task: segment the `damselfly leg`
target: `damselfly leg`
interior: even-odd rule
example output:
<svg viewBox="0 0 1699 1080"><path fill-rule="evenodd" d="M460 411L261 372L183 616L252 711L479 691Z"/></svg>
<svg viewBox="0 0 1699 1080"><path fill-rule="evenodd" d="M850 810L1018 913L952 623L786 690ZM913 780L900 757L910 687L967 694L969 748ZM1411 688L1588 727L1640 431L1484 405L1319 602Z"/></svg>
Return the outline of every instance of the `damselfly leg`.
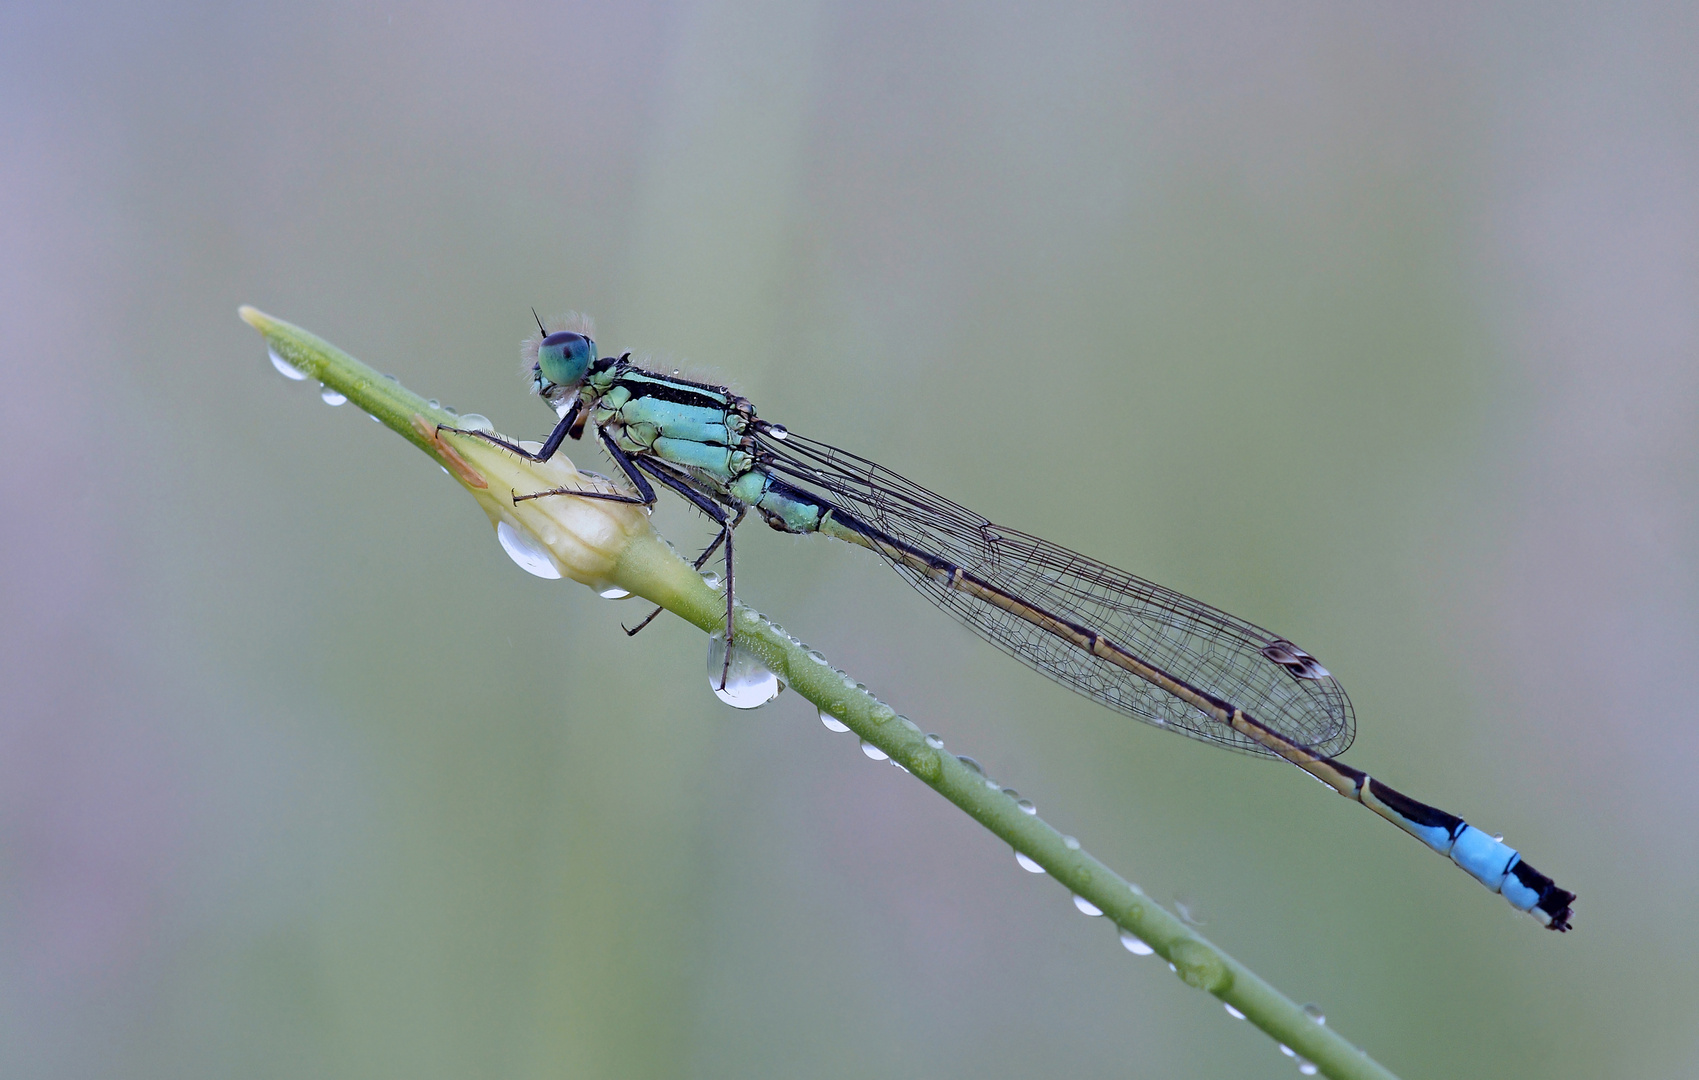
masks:
<svg viewBox="0 0 1699 1080"><path fill-rule="evenodd" d="M637 467L646 471L695 506L719 525L720 535L696 564L698 569L715 548L723 542L724 550L726 606L726 652L719 688L724 691L728 677L735 634L734 618L734 557L732 532L743 516L741 509L734 520L727 515L720 502L695 486L684 476L648 457L639 457L634 461ZM611 452L619 453L611 440L603 434Z"/></svg>
<svg viewBox="0 0 1699 1080"><path fill-rule="evenodd" d="M735 516L693 562L693 566L698 572L725 541L731 530L735 530L741 523L747 511L747 507L739 507ZM648 626L665 608L657 606L634 627L628 628L622 624L622 629L630 636L634 636Z"/></svg>

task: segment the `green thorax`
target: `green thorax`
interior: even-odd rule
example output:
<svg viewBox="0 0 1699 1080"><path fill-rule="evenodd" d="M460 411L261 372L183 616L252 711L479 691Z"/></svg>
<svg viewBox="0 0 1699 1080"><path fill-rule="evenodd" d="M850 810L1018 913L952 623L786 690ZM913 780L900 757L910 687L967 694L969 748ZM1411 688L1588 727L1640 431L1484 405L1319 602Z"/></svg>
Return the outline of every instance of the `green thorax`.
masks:
<svg viewBox="0 0 1699 1080"><path fill-rule="evenodd" d="M754 406L728 389L643 370L622 357L587 375L581 393L588 419L611 436L624 452L651 456L684 468L724 490L756 465L753 431Z"/></svg>
<svg viewBox="0 0 1699 1080"><path fill-rule="evenodd" d="M824 508L816 502L795 497L802 494L774 479L764 467L755 441L756 413L752 403L726 388L643 370L624 357L600 361L586 373L580 392L586 417L628 454L649 456L680 467L736 504L754 507L773 528L796 534L817 531L825 518Z"/></svg>

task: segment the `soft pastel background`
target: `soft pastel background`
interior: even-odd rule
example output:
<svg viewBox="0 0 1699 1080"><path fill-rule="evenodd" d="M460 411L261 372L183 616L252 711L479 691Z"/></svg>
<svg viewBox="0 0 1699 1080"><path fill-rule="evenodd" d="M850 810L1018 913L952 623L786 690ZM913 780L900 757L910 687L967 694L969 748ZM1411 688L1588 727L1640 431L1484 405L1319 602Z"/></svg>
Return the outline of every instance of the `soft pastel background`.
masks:
<svg viewBox="0 0 1699 1080"><path fill-rule="evenodd" d="M1580 896L1574 933L1549 934L1383 823L1286 769L1157 733L1072 696L983 646L862 552L745 529L742 594L1009 784L1156 897L1183 901L1211 936L1405 1076L1665 1077L1699 1073L1699 837L1699 63L1699 16L1690 5L841 4L735 1L669 5L9 4L0 10L0 616L0 1074L8 1077L1293 1076L1270 1040L1141 958L944 801L825 730L798 698L735 714L707 693L701 634L667 618L631 641L618 628L643 610L516 570L471 502L401 439L273 372L239 302L308 326L423 392L537 438L552 421L515 375L531 307L596 313L603 341L731 383L789 426L864 452L963 502L1282 630L1343 676L1362 720L1350 761L1507 837ZM701 521L672 508L657 517L683 547L707 539Z"/></svg>

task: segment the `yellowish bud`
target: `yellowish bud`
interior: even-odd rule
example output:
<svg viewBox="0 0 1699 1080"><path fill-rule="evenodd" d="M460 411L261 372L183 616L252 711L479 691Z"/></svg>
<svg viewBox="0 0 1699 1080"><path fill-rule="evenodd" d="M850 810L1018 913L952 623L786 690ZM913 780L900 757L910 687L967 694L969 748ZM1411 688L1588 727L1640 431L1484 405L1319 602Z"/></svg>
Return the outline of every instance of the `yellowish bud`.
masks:
<svg viewBox="0 0 1699 1080"><path fill-rule="evenodd" d="M634 538L654 535L646 511L635 503L572 496L568 491L626 494L599 478L581 474L561 453L546 462L533 462L476 436L438 428L421 414L414 415L413 428L428 441L448 472L475 498L499 533L504 522L511 532L503 536L504 546L532 551L561 575L600 590L621 586L614 580L622 552ZM552 491L563 493L516 501L516 497Z"/></svg>

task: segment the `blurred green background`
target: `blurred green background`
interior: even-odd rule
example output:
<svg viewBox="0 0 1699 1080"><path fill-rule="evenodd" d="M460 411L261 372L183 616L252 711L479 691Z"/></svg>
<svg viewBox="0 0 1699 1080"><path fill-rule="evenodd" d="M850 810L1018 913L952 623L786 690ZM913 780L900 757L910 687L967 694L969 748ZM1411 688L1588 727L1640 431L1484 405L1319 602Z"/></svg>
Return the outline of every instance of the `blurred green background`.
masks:
<svg viewBox="0 0 1699 1080"><path fill-rule="evenodd" d="M731 1L648 5L10 4L0 11L0 449L0 1074L21 1077L1294 1076L1269 1040L1075 912L1064 892L909 777L868 761L792 695L746 715L707 693L701 634L669 618L629 641L618 628L643 610L516 570L474 504L402 439L278 376L234 308L245 301L316 331L419 391L537 438L553 420L515 374L531 308L594 312L602 344L731 384L791 428L864 452L954 499L1280 630L1342 675L1362 721L1349 761L1507 838L1580 897L1573 933L1551 935L1382 822L1287 770L1158 733L1076 698L979 643L864 552L746 528L739 590L1163 901L1181 899L1210 936L1404 1076L1685 1077L1696 1074L1699 697L1699 19L1692 5L827 4ZM704 523L673 506L656 517L682 548L707 540Z"/></svg>

